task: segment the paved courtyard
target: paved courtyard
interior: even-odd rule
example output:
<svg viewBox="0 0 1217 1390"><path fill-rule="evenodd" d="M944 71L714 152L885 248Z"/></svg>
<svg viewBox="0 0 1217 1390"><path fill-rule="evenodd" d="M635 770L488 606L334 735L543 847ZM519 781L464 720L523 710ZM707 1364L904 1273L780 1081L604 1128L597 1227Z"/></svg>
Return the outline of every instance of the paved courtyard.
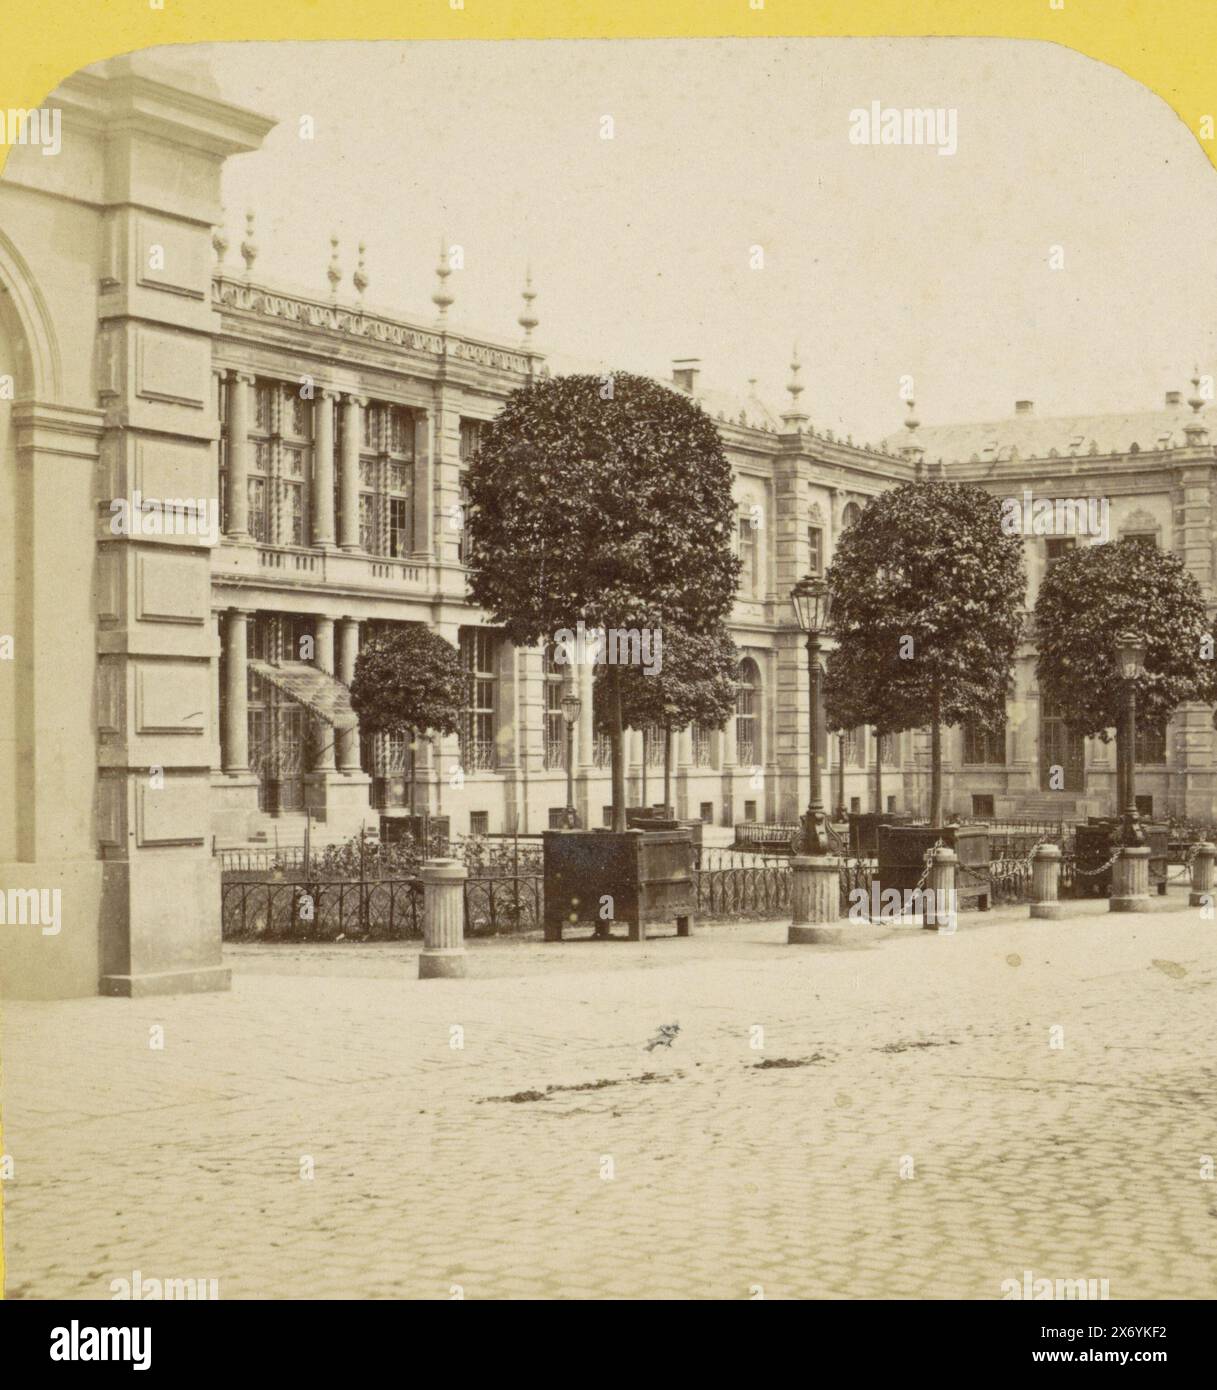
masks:
<svg viewBox="0 0 1217 1390"><path fill-rule="evenodd" d="M1024 909L970 917L953 937L902 930L869 950L785 946L782 923L703 928L689 941L478 944L467 981L416 981L416 951L402 946L234 947L231 995L3 1006L3 1147L16 1163L3 1195L8 1297L107 1297L117 1277L219 1279L220 1297L599 1298L1000 1297L1003 1279L1107 1278L1111 1298L1217 1296L1217 1180L1204 1179L1216 1154L1217 929L1175 891L1159 913L1119 918L1090 903L1067 922L1028 922ZM671 1046L645 1044L679 1022Z"/></svg>

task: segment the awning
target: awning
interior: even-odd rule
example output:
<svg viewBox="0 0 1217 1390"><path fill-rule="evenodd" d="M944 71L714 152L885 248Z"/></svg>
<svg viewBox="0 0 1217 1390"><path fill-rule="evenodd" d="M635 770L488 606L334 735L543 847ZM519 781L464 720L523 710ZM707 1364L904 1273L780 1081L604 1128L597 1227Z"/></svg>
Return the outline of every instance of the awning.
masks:
<svg viewBox="0 0 1217 1390"><path fill-rule="evenodd" d="M276 688L337 730L344 730L358 727L358 720L350 704L348 688L329 674L314 666L303 662L289 661L273 664L258 660L249 660L248 667Z"/></svg>

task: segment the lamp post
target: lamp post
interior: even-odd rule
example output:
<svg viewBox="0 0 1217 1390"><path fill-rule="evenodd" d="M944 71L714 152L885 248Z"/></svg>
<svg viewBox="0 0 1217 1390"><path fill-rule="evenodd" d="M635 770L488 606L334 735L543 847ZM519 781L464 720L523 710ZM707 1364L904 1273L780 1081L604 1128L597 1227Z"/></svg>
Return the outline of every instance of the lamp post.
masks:
<svg viewBox="0 0 1217 1390"><path fill-rule="evenodd" d="M561 710L565 725L565 756L567 779L567 802L565 810L566 828L571 830L578 829L578 814L574 804L573 767L573 732L581 711L581 700L576 694L568 693L561 698Z"/></svg>
<svg viewBox="0 0 1217 1390"><path fill-rule="evenodd" d="M1146 644L1144 638L1134 633L1123 633L1117 637L1115 647L1116 661L1122 684L1121 728L1117 730L1118 813L1121 824L1121 840L1125 846L1139 846L1145 843L1139 820L1135 796L1136 694L1136 681L1143 672Z"/></svg>
<svg viewBox="0 0 1217 1390"><path fill-rule="evenodd" d="M810 796L808 808L803 818L803 854L809 856L825 856L829 851L826 821L822 800L821 758L819 743L819 716L821 693L820 641L827 629L831 610L830 594L825 580L806 576L793 587L791 598L800 628L807 634L810 728Z"/></svg>

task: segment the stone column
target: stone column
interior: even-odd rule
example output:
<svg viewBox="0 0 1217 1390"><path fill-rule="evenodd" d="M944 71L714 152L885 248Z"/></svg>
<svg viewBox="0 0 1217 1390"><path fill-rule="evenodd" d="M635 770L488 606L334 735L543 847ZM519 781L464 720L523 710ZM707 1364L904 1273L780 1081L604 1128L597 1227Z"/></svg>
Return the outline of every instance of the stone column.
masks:
<svg viewBox="0 0 1217 1390"><path fill-rule="evenodd" d="M332 549L335 544L334 489L334 409L340 393L324 387L319 393L314 403L315 417L313 494L312 501L313 529L313 544L323 549Z"/></svg>
<svg viewBox="0 0 1217 1390"><path fill-rule="evenodd" d="M1192 880L1188 906L1203 907L1212 905L1213 897L1214 858L1217 853L1217 846L1209 842L1200 842L1195 847L1195 855L1192 866Z"/></svg>
<svg viewBox="0 0 1217 1390"><path fill-rule="evenodd" d="M429 560L438 554L433 532L434 518L434 472L432 458L432 419L427 413L419 411L414 414L414 434L415 456L413 474L413 551L416 556ZM444 527L448 530L448 518L444 517Z"/></svg>
<svg viewBox="0 0 1217 1390"><path fill-rule="evenodd" d="M419 979L464 977L467 972L467 955L464 943L464 888L469 872L460 860L441 858L425 861L420 872L424 888L424 948L419 957Z"/></svg>
<svg viewBox="0 0 1217 1390"><path fill-rule="evenodd" d="M255 379L253 375L239 371L234 373L230 385L229 395L227 500L228 504L228 538L233 541L250 541L248 510L248 477L251 446L249 436L253 413L253 396Z"/></svg>
<svg viewBox="0 0 1217 1390"><path fill-rule="evenodd" d="M357 619L345 617L340 620L339 629L337 678L349 687L354 677L355 665L359 647L359 623ZM338 766L343 773L361 773L361 756L360 735L357 727L340 732L337 738Z"/></svg>
<svg viewBox="0 0 1217 1390"><path fill-rule="evenodd" d="M788 944L830 944L841 941L847 929L840 922L840 888L839 881L840 859L834 856L812 856L796 855L791 858L792 880L792 921L788 931Z"/></svg>
<svg viewBox="0 0 1217 1390"><path fill-rule="evenodd" d="M1142 912L1151 910L1151 902L1149 894L1149 862L1151 851L1150 846L1125 846L1112 868L1112 880L1109 910L1113 912Z"/></svg>
<svg viewBox="0 0 1217 1390"><path fill-rule="evenodd" d="M226 699L222 754L223 771L228 774L240 774L249 772L248 725L248 676L247 671L249 610L234 609L228 611L224 634L226 677Z"/></svg>
<svg viewBox="0 0 1217 1390"><path fill-rule="evenodd" d="M1059 920L1064 910L1058 899L1061 862L1061 850L1056 844L1042 844L1035 850L1032 865L1032 879L1033 899L1030 905L1029 914L1031 918Z"/></svg>
<svg viewBox="0 0 1217 1390"><path fill-rule="evenodd" d="M359 467L362 436L362 410L368 404L365 398L352 394L343 397L343 425L339 480L341 509L339 528L339 543L342 550L352 552L360 550L359 507L360 483Z"/></svg>
<svg viewBox="0 0 1217 1390"><path fill-rule="evenodd" d="M335 670L334 621L325 615L319 615L314 619L315 651L315 666L332 676ZM335 768L335 743L338 736L332 728L323 732L323 745L318 754L314 772L333 772Z"/></svg>

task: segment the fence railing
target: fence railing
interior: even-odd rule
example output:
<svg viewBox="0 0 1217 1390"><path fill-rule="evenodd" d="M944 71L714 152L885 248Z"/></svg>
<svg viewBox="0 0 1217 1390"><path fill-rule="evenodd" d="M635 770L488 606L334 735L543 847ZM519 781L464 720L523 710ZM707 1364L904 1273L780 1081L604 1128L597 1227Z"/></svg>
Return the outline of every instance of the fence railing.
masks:
<svg viewBox="0 0 1217 1390"><path fill-rule="evenodd" d="M789 908L791 900L791 870L787 867L762 866L701 870L697 875L697 913L702 919L747 917L764 918L778 914Z"/></svg>

